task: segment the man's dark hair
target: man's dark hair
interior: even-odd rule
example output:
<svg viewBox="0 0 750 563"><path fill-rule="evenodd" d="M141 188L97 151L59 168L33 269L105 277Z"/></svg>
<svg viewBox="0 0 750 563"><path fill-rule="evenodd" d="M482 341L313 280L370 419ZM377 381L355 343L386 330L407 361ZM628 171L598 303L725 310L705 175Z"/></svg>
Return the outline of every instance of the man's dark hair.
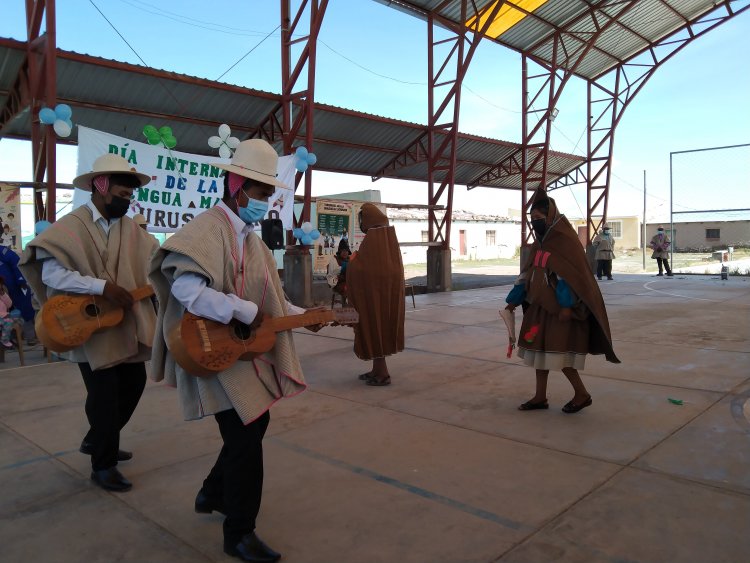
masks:
<svg viewBox="0 0 750 563"><path fill-rule="evenodd" d="M128 188L139 188L141 185L140 180L136 176L129 174L110 174L110 185L114 185L114 184Z"/></svg>

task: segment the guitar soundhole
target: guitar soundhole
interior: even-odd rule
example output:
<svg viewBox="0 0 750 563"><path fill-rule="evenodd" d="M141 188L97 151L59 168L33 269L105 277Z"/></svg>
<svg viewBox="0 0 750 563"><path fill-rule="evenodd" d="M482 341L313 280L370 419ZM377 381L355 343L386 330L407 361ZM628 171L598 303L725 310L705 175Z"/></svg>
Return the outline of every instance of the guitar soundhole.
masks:
<svg viewBox="0 0 750 563"><path fill-rule="evenodd" d="M95 317L99 315L100 313L100 308L94 303L93 303L86 305L86 306L84 310L87 315L91 317Z"/></svg>
<svg viewBox="0 0 750 563"><path fill-rule="evenodd" d="M241 340L245 340L249 339L252 333L249 326L245 324L241 323L236 323L234 326L234 332L236 337Z"/></svg>

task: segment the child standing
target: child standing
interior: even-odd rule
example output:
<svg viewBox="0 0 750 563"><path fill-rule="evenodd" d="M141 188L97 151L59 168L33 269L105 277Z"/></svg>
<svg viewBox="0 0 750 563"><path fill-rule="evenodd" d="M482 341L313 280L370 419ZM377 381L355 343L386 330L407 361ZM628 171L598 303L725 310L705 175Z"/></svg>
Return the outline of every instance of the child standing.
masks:
<svg viewBox="0 0 750 563"><path fill-rule="evenodd" d="M5 285L5 279L0 275L0 320L1 324L0 337L0 345L7 349L14 347L10 341L10 337L14 323L14 320L10 317L9 313L13 306L11 298L9 297L7 288Z"/></svg>

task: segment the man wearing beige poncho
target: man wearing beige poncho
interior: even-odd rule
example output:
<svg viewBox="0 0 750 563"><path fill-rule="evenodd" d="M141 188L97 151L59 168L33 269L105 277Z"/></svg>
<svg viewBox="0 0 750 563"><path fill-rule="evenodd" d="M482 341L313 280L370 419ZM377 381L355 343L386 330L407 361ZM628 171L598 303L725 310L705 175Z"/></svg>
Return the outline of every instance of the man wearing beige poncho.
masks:
<svg viewBox="0 0 750 563"><path fill-rule="evenodd" d="M276 179L277 155L267 142L255 139L240 143L230 165L215 164L226 171L223 201L198 216L165 242L152 261L151 278L160 304L152 364L155 379L177 387L185 419L191 420L213 415L218 424L224 444L216 462L195 499L195 510L200 513L221 512L224 516L224 552L247 561L275 561L281 556L260 540L254 532L262 495L263 473L262 440L270 420L269 409L278 400L298 394L306 387L290 331L278 333L275 348L251 361L241 361L214 376L200 378L192 375L177 365L167 346L167 337L179 323L185 311L226 324L234 318L252 327L259 326L264 314L276 317L305 312L286 302L272 254L250 226L264 217L268 199L282 183Z"/></svg>
<svg viewBox="0 0 750 563"><path fill-rule="evenodd" d="M119 449L120 432L135 410L147 381L144 361L150 359L156 315L149 299L134 302L130 291L148 284L148 264L158 243L126 216L134 190L150 182L150 176L138 173L122 156L106 154L95 160L92 171L73 179L74 186L92 193L90 201L57 221L27 245L20 267L39 301L43 304L53 296L67 293L98 295L125 309L123 320L116 326L93 334L89 340L66 354L68 360L78 363L87 392L85 409L90 428L79 448L82 453L91 455L92 481L103 489L124 492L133 486L117 469L118 461L130 460L132 453Z"/></svg>

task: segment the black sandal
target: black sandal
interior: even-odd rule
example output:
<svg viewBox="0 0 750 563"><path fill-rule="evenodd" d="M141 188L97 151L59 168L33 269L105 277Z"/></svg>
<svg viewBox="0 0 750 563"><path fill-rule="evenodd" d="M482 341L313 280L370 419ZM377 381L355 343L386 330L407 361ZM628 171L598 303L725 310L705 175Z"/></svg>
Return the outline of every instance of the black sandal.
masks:
<svg viewBox="0 0 750 563"><path fill-rule="evenodd" d="M548 409L549 407L548 400L546 399L542 402L536 402L528 401L522 404L517 409L523 411L533 410Z"/></svg>
<svg viewBox="0 0 750 563"><path fill-rule="evenodd" d="M368 377L366 380L366 384L370 386L385 386L390 385L391 381L390 375L381 380L375 377Z"/></svg>
<svg viewBox="0 0 750 563"><path fill-rule="evenodd" d="M565 404L562 408L562 412L571 414L576 413L592 404L592 399L590 395L584 402L578 405L574 404L572 400Z"/></svg>
<svg viewBox="0 0 750 563"><path fill-rule="evenodd" d="M372 377L372 372L369 372L361 374L358 377L359 380L364 381L371 377Z"/></svg>

